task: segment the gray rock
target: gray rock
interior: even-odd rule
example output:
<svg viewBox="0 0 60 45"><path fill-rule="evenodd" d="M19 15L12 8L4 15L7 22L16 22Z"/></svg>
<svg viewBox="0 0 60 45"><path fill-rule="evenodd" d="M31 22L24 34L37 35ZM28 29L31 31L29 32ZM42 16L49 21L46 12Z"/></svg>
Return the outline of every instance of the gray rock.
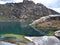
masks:
<svg viewBox="0 0 60 45"><path fill-rule="evenodd" d="M57 38L53 36L43 36L41 37L36 37L32 39L33 41L33 43L34 41L36 45L60 45L60 40Z"/></svg>
<svg viewBox="0 0 60 45"><path fill-rule="evenodd" d="M24 22L26 26L27 25L34 21L34 20L38 19L43 16L45 16L51 14L59 14L59 13L53 10L46 7L42 4L38 3L36 5L33 1L27 0L22 1L24 2L16 3L10 3L4 4L0 4L0 16L2 21L3 19L3 17L8 19L9 20L15 20L19 19L19 21L22 20L23 22L23 24ZM1 13L2 12L4 13ZM1 17L1 15L2 15L2 16Z"/></svg>

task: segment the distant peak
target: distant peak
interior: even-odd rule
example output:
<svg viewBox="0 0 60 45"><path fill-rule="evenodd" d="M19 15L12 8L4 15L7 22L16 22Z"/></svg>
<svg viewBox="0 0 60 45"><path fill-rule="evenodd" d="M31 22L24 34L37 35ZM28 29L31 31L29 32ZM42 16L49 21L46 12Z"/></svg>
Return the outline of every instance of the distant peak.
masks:
<svg viewBox="0 0 60 45"><path fill-rule="evenodd" d="M23 0L23 2L29 1L33 1L31 0Z"/></svg>

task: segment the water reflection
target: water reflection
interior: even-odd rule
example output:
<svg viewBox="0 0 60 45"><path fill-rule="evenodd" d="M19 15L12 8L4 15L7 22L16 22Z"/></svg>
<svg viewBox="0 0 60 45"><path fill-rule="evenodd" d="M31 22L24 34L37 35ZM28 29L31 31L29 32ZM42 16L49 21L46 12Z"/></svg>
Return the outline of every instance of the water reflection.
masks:
<svg viewBox="0 0 60 45"><path fill-rule="evenodd" d="M28 25L27 27L21 27L21 23L19 22L0 22L0 34L7 34L5 33L9 34L13 33L11 34L17 34L29 36L36 36L43 35L41 34L33 28L32 27Z"/></svg>

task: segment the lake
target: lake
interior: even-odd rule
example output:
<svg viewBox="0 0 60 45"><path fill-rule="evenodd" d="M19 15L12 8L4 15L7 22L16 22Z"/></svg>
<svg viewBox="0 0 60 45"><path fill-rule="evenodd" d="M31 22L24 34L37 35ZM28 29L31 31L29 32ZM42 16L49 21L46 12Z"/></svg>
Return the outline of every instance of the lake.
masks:
<svg viewBox="0 0 60 45"><path fill-rule="evenodd" d="M41 34L33 28L32 27L28 25L27 27L21 27L21 23L19 22L0 22L0 34L18 34L28 36L41 36L43 34Z"/></svg>

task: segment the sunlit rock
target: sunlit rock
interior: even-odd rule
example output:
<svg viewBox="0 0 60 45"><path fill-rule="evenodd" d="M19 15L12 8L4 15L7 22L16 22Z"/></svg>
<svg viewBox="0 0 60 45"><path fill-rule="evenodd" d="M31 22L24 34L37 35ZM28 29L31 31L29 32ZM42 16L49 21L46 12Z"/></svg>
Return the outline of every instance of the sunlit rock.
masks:
<svg viewBox="0 0 60 45"><path fill-rule="evenodd" d="M55 32L55 36L56 36L60 37L60 30L56 31Z"/></svg>
<svg viewBox="0 0 60 45"><path fill-rule="evenodd" d="M44 16L39 19L38 19L34 21L29 25L31 25L35 27L46 27L44 28L48 27L46 28L51 27L56 28L60 28L60 15L51 15L47 16Z"/></svg>
<svg viewBox="0 0 60 45"><path fill-rule="evenodd" d="M53 36L45 36L41 37L35 37L31 40L37 45L60 45L60 40L57 38Z"/></svg>

